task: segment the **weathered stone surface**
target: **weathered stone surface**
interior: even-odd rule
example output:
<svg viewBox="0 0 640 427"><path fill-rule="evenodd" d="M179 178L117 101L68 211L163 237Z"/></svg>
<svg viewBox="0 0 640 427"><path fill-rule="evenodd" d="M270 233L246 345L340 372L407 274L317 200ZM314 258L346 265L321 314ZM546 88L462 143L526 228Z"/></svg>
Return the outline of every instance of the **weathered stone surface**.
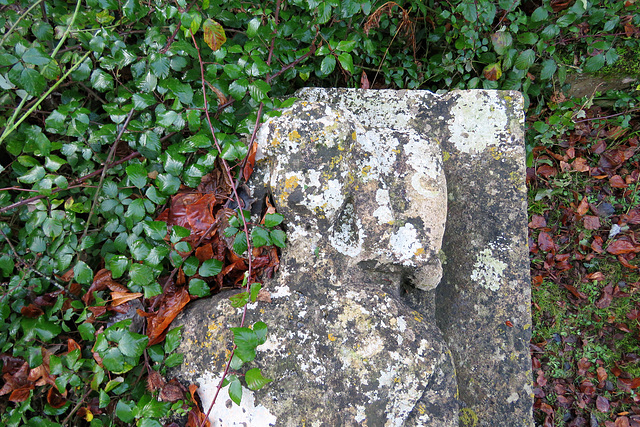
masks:
<svg viewBox="0 0 640 427"><path fill-rule="evenodd" d="M367 91L336 89L304 89L296 95L304 101L263 125L260 142L265 158L257 164L253 186L258 199L270 188L288 227L289 247L283 252L281 272L265 286L271 291L272 303L252 306L248 314L248 324L261 320L269 324L269 340L259 348L256 364L275 381L256 393L245 390L241 409L231 405L225 390L214 410L215 425L309 425L532 426L531 368L528 349L530 321L526 222L522 101L519 93L487 91L453 92L442 96L420 91ZM210 401L232 341L228 327L237 326L240 313L228 303L226 294L191 304L178 321L186 325L181 351L185 354L185 363L178 374L184 381L200 383L204 404ZM445 213L447 222L442 248L439 252ZM445 211L445 171L449 210Z"/></svg>

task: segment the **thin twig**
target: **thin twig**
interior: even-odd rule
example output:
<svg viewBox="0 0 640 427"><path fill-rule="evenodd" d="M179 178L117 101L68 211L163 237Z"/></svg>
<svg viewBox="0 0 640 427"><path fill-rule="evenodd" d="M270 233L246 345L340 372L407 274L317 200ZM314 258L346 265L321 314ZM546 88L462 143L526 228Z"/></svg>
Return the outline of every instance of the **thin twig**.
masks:
<svg viewBox="0 0 640 427"><path fill-rule="evenodd" d="M78 242L80 248L82 242L86 236L90 225L90 221L93 215L95 207L97 203L105 177L106 177L107 168L105 167L102 170L101 176L98 184L86 222L85 228L81 237ZM125 121L114 142L105 162L105 166L110 163L115 155L118 144L128 125L136 109L132 108L127 116Z"/></svg>

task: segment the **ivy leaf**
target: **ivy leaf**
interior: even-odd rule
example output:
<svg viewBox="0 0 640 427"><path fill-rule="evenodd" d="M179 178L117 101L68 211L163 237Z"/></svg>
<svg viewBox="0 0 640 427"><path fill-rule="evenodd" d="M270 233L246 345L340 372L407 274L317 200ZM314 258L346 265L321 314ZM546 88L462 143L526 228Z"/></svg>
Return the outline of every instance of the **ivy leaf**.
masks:
<svg viewBox="0 0 640 427"><path fill-rule="evenodd" d="M249 20L248 26L246 32L246 36L249 38L254 38L256 35L261 23L260 19L258 17L254 17L250 22Z"/></svg>
<svg viewBox="0 0 640 427"><path fill-rule="evenodd" d="M136 285L143 286L147 285L153 281L154 277L153 272L149 266L141 264L133 263L130 269L130 278L132 282Z"/></svg>
<svg viewBox="0 0 640 427"><path fill-rule="evenodd" d="M41 94L45 89L47 84L45 78L37 71L33 69L29 68L25 68L20 72L19 82L26 91L31 95L36 96Z"/></svg>
<svg viewBox="0 0 640 427"><path fill-rule="evenodd" d="M93 279L93 272L89 266L83 261L79 261L74 267L74 278L78 283L83 284L90 284Z"/></svg>
<svg viewBox="0 0 640 427"><path fill-rule="evenodd" d="M101 92L107 91L108 90L113 89L113 77L100 69L97 69L92 72L90 79L91 84L93 88Z"/></svg>
<svg viewBox="0 0 640 427"><path fill-rule="evenodd" d="M260 389L267 384L273 380L263 377L260 368L254 368L247 371L245 375L245 379L248 388L255 391Z"/></svg>
<svg viewBox="0 0 640 427"><path fill-rule="evenodd" d="M126 172L132 184L138 188L143 188L147 183L147 172L145 168L140 164L133 164L126 167Z"/></svg>
<svg viewBox="0 0 640 427"><path fill-rule="evenodd" d="M535 60L535 53L532 49L528 49L522 52L521 52L517 59L516 59L514 64L515 68L521 70L525 70L529 69Z"/></svg>
<svg viewBox="0 0 640 427"><path fill-rule="evenodd" d="M588 58L586 62L585 61L584 70L586 72L594 72L599 70L603 67L605 62L605 58L603 54L598 54L598 55Z"/></svg>
<svg viewBox="0 0 640 427"><path fill-rule="evenodd" d="M127 270L129 268L130 262L129 258L123 255L113 255L107 263L107 268L112 272L112 278L116 279L122 276Z"/></svg>
<svg viewBox="0 0 640 427"><path fill-rule="evenodd" d="M127 331L119 342L118 344L118 348L124 355L129 357L136 358L140 357L143 353L147 345L149 339L148 336L135 333Z"/></svg>
<svg viewBox="0 0 640 427"><path fill-rule="evenodd" d="M262 80L257 80L250 83L249 88L249 92L252 98L257 102L261 102L267 97L267 93L272 89L269 84Z"/></svg>
<svg viewBox="0 0 640 427"><path fill-rule="evenodd" d="M234 335L234 342L237 346L235 353L239 358L245 362L249 362L255 359L256 356L255 349L259 344L258 338L252 329L245 327L231 327L230 329Z"/></svg>
<svg viewBox="0 0 640 427"><path fill-rule="evenodd" d="M347 71L352 74L355 72L353 64L353 60L351 54L344 52L344 53L339 54L338 59L343 69Z"/></svg>
<svg viewBox="0 0 640 427"><path fill-rule="evenodd" d="M37 48L32 47L23 52L22 59L25 63L35 65L44 65L50 62L51 58L47 55L39 51Z"/></svg>
<svg viewBox="0 0 640 427"><path fill-rule="evenodd" d="M214 259L210 259L203 262L199 270L199 274L203 277L208 277L215 276L222 271L223 264L221 261Z"/></svg>
<svg viewBox="0 0 640 427"><path fill-rule="evenodd" d="M164 350L167 354L172 352L177 349L181 341L181 334L182 326L176 327L172 329L166 334L164 346Z"/></svg>
<svg viewBox="0 0 640 427"><path fill-rule="evenodd" d="M210 289L208 284L204 280L196 278L192 278L189 282L189 294L199 297L205 297L210 295Z"/></svg>
<svg viewBox="0 0 640 427"><path fill-rule="evenodd" d="M252 230L251 234L252 242L256 248L264 246L272 245L271 239L269 237L269 233L265 228L257 227Z"/></svg>
<svg viewBox="0 0 640 427"><path fill-rule="evenodd" d="M204 33L204 39L207 44L213 51L217 51L226 41L226 35L223 27L217 22L211 19L207 19L203 25Z"/></svg>
<svg viewBox="0 0 640 427"><path fill-rule="evenodd" d="M264 322L258 321L253 326L253 331L255 332L257 340L258 340L258 345L264 344L266 341L267 330L268 330L267 326Z"/></svg>
<svg viewBox="0 0 640 427"><path fill-rule="evenodd" d="M336 58L331 55L329 55L325 57L321 63L320 67L320 71L322 75L327 75L331 73L335 68L336 62Z"/></svg>
<svg viewBox="0 0 640 427"><path fill-rule="evenodd" d="M278 225L282 222L284 218L281 214L275 213L273 214L267 214L265 215L264 226L268 228L271 228Z"/></svg>
<svg viewBox="0 0 640 427"><path fill-rule="evenodd" d="M242 387L240 381L234 375L234 381L233 379L230 383L229 390L229 395L232 401L236 403L238 405L240 405L242 398Z"/></svg>
<svg viewBox="0 0 640 427"><path fill-rule="evenodd" d="M541 80L547 80L552 78L555 73L557 69L557 65L556 62L552 59L548 59L542 62L542 69L540 73L540 76Z"/></svg>
<svg viewBox="0 0 640 427"><path fill-rule="evenodd" d="M280 230L274 230L270 232L270 238L274 245L280 248L284 248L286 245L286 234L284 231Z"/></svg>
<svg viewBox="0 0 640 427"><path fill-rule="evenodd" d="M246 234L242 232L237 234L235 240L234 238L233 247L234 252L238 255L242 255L248 249L246 235Z"/></svg>

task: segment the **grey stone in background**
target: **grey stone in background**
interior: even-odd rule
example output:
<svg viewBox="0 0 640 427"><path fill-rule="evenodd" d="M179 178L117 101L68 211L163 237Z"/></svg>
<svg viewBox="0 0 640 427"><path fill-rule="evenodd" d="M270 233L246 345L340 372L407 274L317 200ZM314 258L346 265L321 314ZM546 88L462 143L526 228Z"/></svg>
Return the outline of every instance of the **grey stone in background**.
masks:
<svg viewBox="0 0 640 427"><path fill-rule="evenodd" d="M296 94L302 101L262 127L259 144L266 158L258 164L252 185L258 199L269 186L288 227L289 246L283 253L281 271L267 285L273 302L250 307L247 322L264 321L270 327L268 342L261 346L255 363L275 381L256 393L245 390L241 408L231 405L225 391L219 398L212 418L222 425L244 422L248 425L361 425L504 426L532 425L531 367L528 349L530 325L522 103L518 92L475 91L455 92L440 96L421 91L367 91L340 89L305 89ZM238 326L239 310L232 309L225 294L191 304L177 322L186 325L181 348L186 361L177 374L185 382L199 382L205 407L222 372L232 338L228 327ZM446 208L443 169L446 175L449 204L443 250L439 251ZM442 258L445 273L437 290L433 290L440 277Z"/></svg>

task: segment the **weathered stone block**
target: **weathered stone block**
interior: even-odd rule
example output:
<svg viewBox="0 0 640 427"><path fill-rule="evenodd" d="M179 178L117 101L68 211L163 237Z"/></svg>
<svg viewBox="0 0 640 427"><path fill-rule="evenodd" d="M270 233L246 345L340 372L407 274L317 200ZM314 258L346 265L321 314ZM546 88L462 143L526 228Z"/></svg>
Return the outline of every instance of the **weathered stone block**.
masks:
<svg viewBox="0 0 640 427"><path fill-rule="evenodd" d="M251 186L257 199L271 193L286 222L289 244L282 256L280 273L266 284L273 302L250 307L248 324L262 319L269 327L269 339L260 349L256 363L275 381L254 394L245 389L242 408L229 407L226 393L219 398L211 418L222 425L244 422L248 425L489 426L532 425L530 360L528 350L530 322L524 171L523 119L519 93L480 91L454 92L441 96L422 91L369 91L338 89L307 89L297 92L300 102L264 124L259 135L259 159ZM222 294L190 305L178 321L186 325L182 348L186 360L178 375L187 382L199 382L204 405L211 399L231 344L230 326L237 326L239 315Z"/></svg>

